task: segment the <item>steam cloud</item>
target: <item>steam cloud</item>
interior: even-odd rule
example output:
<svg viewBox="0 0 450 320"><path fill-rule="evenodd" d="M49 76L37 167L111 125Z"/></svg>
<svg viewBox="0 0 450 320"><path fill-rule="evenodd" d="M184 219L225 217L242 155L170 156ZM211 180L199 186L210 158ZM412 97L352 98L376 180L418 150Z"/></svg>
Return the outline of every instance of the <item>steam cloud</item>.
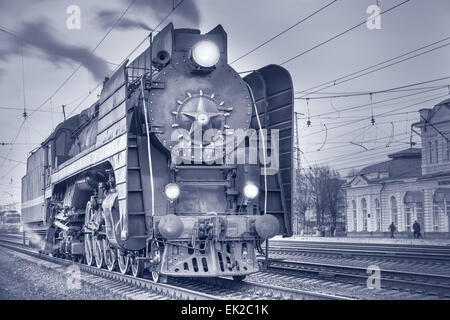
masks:
<svg viewBox="0 0 450 320"><path fill-rule="evenodd" d="M134 6L140 12L145 13L152 13L158 22L163 20L171 10L173 5L177 5L181 0L175 0L175 3L169 0L137 0ZM174 19L179 18L183 18L194 25L193 26L198 27L200 22L200 17L199 10L194 0L189 0L179 6L172 16ZM101 27L105 29L110 27L117 19L121 13L120 11L108 10L101 10L97 16ZM131 18L124 17L117 23L116 28L125 29L130 29L143 28L149 31L153 29L146 23ZM129 0L123 0L124 3L129 4Z"/></svg>
<svg viewBox="0 0 450 320"><path fill-rule="evenodd" d="M10 55L16 55L21 54L21 48L23 43L25 50L31 48L36 49L49 60L56 64L63 62L75 62L80 64L89 70L98 81L109 75L110 71L106 62L101 58L95 55L87 48L73 45L65 43L57 39L53 36L56 32L50 29L46 21L42 20L40 21L23 23L21 29L17 32L16 37L9 37L9 46L0 53L0 57L4 58Z"/></svg>
<svg viewBox="0 0 450 320"><path fill-rule="evenodd" d="M120 20L115 26L115 28L120 29L124 29L124 30L128 29L141 28L145 29L149 31L153 31L146 23L138 21L128 18L124 16ZM110 10L102 10L97 15L102 28L107 29L117 20L118 14L116 11Z"/></svg>

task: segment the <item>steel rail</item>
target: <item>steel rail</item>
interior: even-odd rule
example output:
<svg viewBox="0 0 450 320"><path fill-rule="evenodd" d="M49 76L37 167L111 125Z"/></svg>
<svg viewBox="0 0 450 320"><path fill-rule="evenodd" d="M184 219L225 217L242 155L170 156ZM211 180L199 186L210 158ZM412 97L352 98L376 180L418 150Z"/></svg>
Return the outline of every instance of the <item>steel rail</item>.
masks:
<svg viewBox="0 0 450 320"><path fill-rule="evenodd" d="M354 266L346 266L334 264L285 260L272 259L268 265L269 270L289 271L295 274L302 275L313 276L339 282L346 282L357 283L366 285L369 276L367 268ZM380 269L380 282L381 288L390 289L405 289L430 295L434 294L440 297L446 297L450 298L450 276L429 273L425 274L417 272L409 272L393 270L386 270Z"/></svg>
<svg viewBox="0 0 450 320"><path fill-rule="evenodd" d="M156 283L149 279L142 278L138 278L128 275L124 275L118 272L110 271L60 258L50 256L30 250L29 247L21 243L22 237L12 237L21 242L14 242L2 239L2 235L0 235L0 246L57 264L66 266L77 265L81 271L103 278L110 279L130 285L131 288L140 288L156 294L163 295L171 299L188 300L208 300L241 299L285 299L308 300L352 300L351 298L330 294L313 292L304 290L291 289L273 285L256 283L249 281L238 282L224 278L169 278L170 284ZM226 298L218 295L223 295L224 290L226 293Z"/></svg>

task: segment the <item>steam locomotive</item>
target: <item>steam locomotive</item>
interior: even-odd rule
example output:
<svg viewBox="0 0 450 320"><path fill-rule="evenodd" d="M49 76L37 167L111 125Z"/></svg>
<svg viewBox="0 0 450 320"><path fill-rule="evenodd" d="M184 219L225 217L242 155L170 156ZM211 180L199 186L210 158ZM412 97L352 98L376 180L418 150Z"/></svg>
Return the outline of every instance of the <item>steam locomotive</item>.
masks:
<svg viewBox="0 0 450 320"><path fill-rule="evenodd" d="M164 280L169 276L209 277L230 276L237 280L259 270L256 252L264 241L276 235L291 236L293 87L289 73L278 65L269 65L242 78L227 62L227 35L220 24L205 35L194 29L176 29L170 24L150 40L150 46L133 61L125 61L104 83L98 101L80 113L60 123L49 137L28 157L26 174L22 180L22 217L26 232L41 235L41 252L108 269L140 276L144 270L150 271L155 282Z"/></svg>

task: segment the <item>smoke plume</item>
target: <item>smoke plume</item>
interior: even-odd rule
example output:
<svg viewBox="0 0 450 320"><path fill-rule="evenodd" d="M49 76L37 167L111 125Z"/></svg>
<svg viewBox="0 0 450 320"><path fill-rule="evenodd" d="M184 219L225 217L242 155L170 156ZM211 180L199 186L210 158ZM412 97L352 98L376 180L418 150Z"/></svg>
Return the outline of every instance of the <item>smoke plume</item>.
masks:
<svg viewBox="0 0 450 320"><path fill-rule="evenodd" d="M54 37L55 31L51 29L46 21L42 20L39 21L22 23L21 29L17 32L15 37L10 37L8 42L9 44L0 54L4 58L10 55L20 55L23 47L26 54L30 48L36 50L54 64L74 62L80 64L91 72L96 79L100 80L109 74L110 71L105 61L101 58L92 53L90 49L83 47L65 43Z"/></svg>
<svg viewBox="0 0 450 320"><path fill-rule="evenodd" d="M134 5L135 12L138 12L147 17L149 13L156 19L152 19L153 26L151 26L147 23L131 18L124 17L116 24L116 28L125 29L132 29L141 28L151 31L156 25L156 24L165 19L168 14L181 0L175 0L174 2L170 0L137 0ZM182 18L194 27L198 27L200 22L200 12L194 0L185 0L173 13L170 20L165 22L173 21ZM121 12L112 10L103 10L98 13L97 17L100 25L104 29L108 28L115 23ZM129 0L123 0L124 4L129 4Z"/></svg>
<svg viewBox="0 0 450 320"><path fill-rule="evenodd" d="M120 20L115 26L115 28L120 29L126 30L127 29L131 29L142 28L149 31L153 31L146 23L129 18L123 16ZM106 29L110 28L112 24L116 21L118 17L118 13L113 10L101 10L97 15L98 20L102 28Z"/></svg>

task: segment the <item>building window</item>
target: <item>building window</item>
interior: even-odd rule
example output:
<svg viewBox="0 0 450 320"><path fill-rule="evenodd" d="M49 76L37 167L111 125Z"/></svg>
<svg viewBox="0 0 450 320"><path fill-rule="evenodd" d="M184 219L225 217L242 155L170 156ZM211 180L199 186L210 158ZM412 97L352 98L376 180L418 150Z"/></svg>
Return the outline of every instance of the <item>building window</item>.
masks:
<svg viewBox="0 0 450 320"><path fill-rule="evenodd" d="M441 215L445 217L446 214L447 216L450 212L450 197L448 200L447 198L448 194L444 199L444 201L436 202L434 203L433 210L433 230L437 232L439 232L441 228L441 226L440 228L441 223L440 219ZM442 228L443 232L445 228Z"/></svg>
<svg viewBox="0 0 450 320"><path fill-rule="evenodd" d="M381 210L380 201L377 199L375 199L375 203L376 221L376 231L381 231Z"/></svg>
<svg viewBox="0 0 450 320"><path fill-rule="evenodd" d="M433 152L432 143L430 140L428 143L428 150L429 154L428 161L430 164L433 163Z"/></svg>
<svg viewBox="0 0 450 320"><path fill-rule="evenodd" d="M353 227L354 231L357 231L357 210L356 201L353 200L352 202L353 218Z"/></svg>
<svg viewBox="0 0 450 320"><path fill-rule="evenodd" d="M391 205L391 219L395 226L398 227L398 211L396 198L393 196L392 196L390 201Z"/></svg>
<svg viewBox="0 0 450 320"><path fill-rule="evenodd" d="M419 191L407 191L404 197L404 221L405 231L412 231L412 227L415 220L423 227L424 225L423 210L423 206L424 198L423 192Z"/></svg>
<svg viewBox="0 0 450 320"><path fill-rule="evenodd" d="M366 198L362 198L361 203L362 211L363 227L363 231L367 231L367 203L365 199Z"/></svg>
<svg viewBox="0 0 450 320"><path fill-rule="evenodd" d="M445 142L445 159L446 161L450 161L450 141L446 141L448 142Z"/></svg>
<svg viewBox="0 0 450 320"><path fill-rule="evenodd" d="M435 144L435 162L438 163L439 161L439 151L438 146L438 142L436 139Z"/></svg>
<svg viewBox="0 0 450 320"><path fill-rule="evenodd" d="M407 203L409 204L405 204L405 231L411 231L411 219L414 213L414 204L412 203Z"/></svg>
<svg viewBox="0 0 450 320"><path fill-rule="evenodd" d="M435 192L433 198L433 212L432 227L433 231L440 232L445 231L446 228L444 224L445 216L450 215L450 188L438 188Z"/></svg>
<svg viewBox="0 0 450 320"><path fill-rule="evenodd" d="M439 216L441 211L443 211L443 203L434 203L433 208L433 231L439 232Z"/></svg>

